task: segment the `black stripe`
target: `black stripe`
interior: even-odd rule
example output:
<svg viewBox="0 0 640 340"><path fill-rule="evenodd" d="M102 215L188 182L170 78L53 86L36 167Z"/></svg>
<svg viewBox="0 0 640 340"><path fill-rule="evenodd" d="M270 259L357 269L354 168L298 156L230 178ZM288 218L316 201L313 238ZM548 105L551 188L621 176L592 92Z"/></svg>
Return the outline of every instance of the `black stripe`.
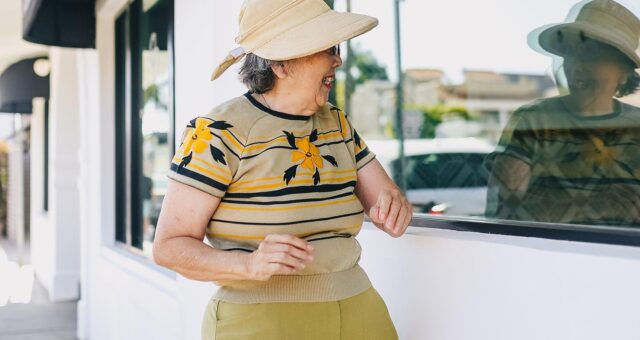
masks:
<svg viewBox="0 0 640 340"><path fill-rule="evenodd" d="M377 158L375 156L363 164L359 165L359 169L365 168L363 167L370 163Z"/></svg>
<svg viewBox="0 0 640 340"><path fill-rule="evenodd" d="M361 152L356 155L356 163L363 159L364 158L368 155L370 154L369 148L368 147L364 147L366 148L361 151Z"/></svg>
<svg viewBox="0 0 640 340"><path fill-rule="evenodd" d="M222 183L216 181L208 177L196 172L190 170L184 167L180 167L176 164L172 162L170 169L174 172L181 175L188 177L197 181L215 188L222 191L227 191L228 186Z"/></svg>
<svg viewBox="0 0 640 340"><path fill-rule="evenodd" d="M254 252L253 251L253 250L242 248L231 248L227 249L223 249L221 250L228 251L242 251L250 253Z"/></svg>
<svg viewBox="0 0 640 340"><path fill-rule="evenodd" d="M261 155L266 152L270 150L277 149L285 149L294 150L288 145L286 146L275 146L267 148L263 150L256 154L250 156L246 156L241 158L242 160L254 158ZM338 141L321 144L315 146L318 147L325 146L344 143L343 139Z"/></svg>
<svg viewBox="0 0 640 340"><path fill-rule="evenodd" d="M273 110L265 106L255 99L251 94L251 92L246 92L245 96L255 107L273 116L284 119L291 120L308 121L312 116L295 115L281 112Z"/></svg>
<svg viewBox="0 0 640 340"><path fill-rule="evenodd" d="M280 135L268 141L258 142L254 142L246 145L248 146L246 147L259 144L265 144L270 143L275 140L279 138L286 137L285 135ZM324 135L336 132L342 132L339 130L330 130L332 131L323 132L318 134L318 136ZM302 137L295 137L298 138L298 139L306 137L310 135L306 135Z"/></svg>
<svg viewBox="0 0 640 340"><path fill-rule="evenodd" d="M234 198L242 198L265 197L274 197L306 193L328 192L337 191L350 187L355 187L357 181L349 181L349 182L338 184L327 184L315 186L306 186L290 187L273 191L250 193L243 192L237 193L226 193L225 197Z"/></svg>
<svg viewBox="0 0 640 340"><path fill-rule="evenodd" d="M357 211L359 212L340 215L326 217L322 218L306 220L295 221L289 222L277 222L273 223L257 222L243 222L226 220L212 219L210 220L214 222L219 222L240 225L255 225L276 226L289 225L305 223L323 221L358 215L364 212L364 210Z"/></svg>
<svg viewBox="0 0 640 340"><path fill-rule="evenodd" d="M221 143L235 156L240 160L241 159L243 159L236 153L227 145L222 137L214 133L212 133L213 135L219 139L220 139Z"/></svg>
<svg viewBox="0 0 640 340"><path fill-rule="evenodd" d="M325 198L315 198L295 200L285 201L276 201L260 202L244 201L230 200L222 199L222 203L240 204L245 205L272 205L289 204L302 203L324 201L328 201L334 199L345 197L353 195L353 192L349 191L342 194L337 195Z"/></svg>
<svg viewBox="0 0 640 340"><path fill-rule="evenodd" d="M274 149L288 149L293 151L294 149L287 145L288 146L276 146L268 148L264 150L263 150L257 154L249 156L246 156L241 158L242 160L249 159L257 157L261 155L267 151ZM297 150L296 148L295 150Z"/></svg>
<svg viewBox="0 0 640 340"><path fill-rule="evenodd" d="M343 140L338 140L340 141L330 142L323 144L316 145L316 147L321 148L319 147L325 146L332 145L336 144L347 143L347 142Z"/></svg>
<svg viewBox="0 0 640 340"><path fill-rule="evenodd" d="M247 146L236 136L235 135L230 129L225 130L228 132L229 132L236 141L243 146L243 148Z"/></svg>
<svg viewBox="0 0 640 340"><path fill-rule="evenodd" d="M330 236L322 237L311 239L307 239L308 242L324 240L336 238L349 238L353 237L353 235L346 233L340 233Z"/></svg>

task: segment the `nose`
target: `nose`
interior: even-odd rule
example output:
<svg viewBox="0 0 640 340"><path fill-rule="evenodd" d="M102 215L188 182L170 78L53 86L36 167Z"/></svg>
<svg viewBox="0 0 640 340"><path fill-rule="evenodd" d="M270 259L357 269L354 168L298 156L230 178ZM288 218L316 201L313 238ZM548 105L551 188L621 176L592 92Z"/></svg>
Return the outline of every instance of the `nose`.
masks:
<svg viewBox="0 0 640 340"><path fill-rule="evenodd" d="M340 55L334 55L333 58L334 58L333 67L336 68L340 67L342 64L342 59Z"/></svg>

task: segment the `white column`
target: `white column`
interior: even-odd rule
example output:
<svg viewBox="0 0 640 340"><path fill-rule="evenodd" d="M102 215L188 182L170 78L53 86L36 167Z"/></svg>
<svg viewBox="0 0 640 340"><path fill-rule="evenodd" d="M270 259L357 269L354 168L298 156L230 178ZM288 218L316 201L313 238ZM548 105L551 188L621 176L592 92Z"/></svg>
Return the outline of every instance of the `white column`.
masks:
<svg viewBox="0 0 640 340"><path fill-rule="evenodd" d="M80 265L81 281L81 298L78 303L77 335L78 339L89 339L91 326L90 308L91 304L93 268L92 263L99 253L100 245L100 231L101 225L99 217L100 201L100 187L99 166L101 155L94 151L96 142L95 138L99 138L100 125L95 124L100 114L99 103L98 60L97 51L92 50L78 52L79 94L79 106L82 113L79 117L80 135L79 133L80 146L77 157L81 160L78 182L80 201L79 209L80 213L80 245L81 261Z"/></svg>
<svg viewBox="0 0 640 340"><path fill-rule="evenodd" d="M37 223L31 227L33 261L37 276L48 291L52 301L60 301L77 299L79 295L79 265L80 261L79 240L79 193L77 182L79 171L78 149L80 141L79 136L78 80L76 51L72 49L52 48L49 56L51 63L50 89L49 133L49 211L46 217L47 223Z"/></svg>
<svg viewBox="0 0 640 340"><path fill-rule="evenodd" d="M23 133L20 131L23 127L21 123L21 117L16 114L13 121L15 131L9 142L8 165L7 209L7 235L10 240L17 242L24 227L24 195L26 194L24 191L24 161L23 156L24 152Z"/></svg>

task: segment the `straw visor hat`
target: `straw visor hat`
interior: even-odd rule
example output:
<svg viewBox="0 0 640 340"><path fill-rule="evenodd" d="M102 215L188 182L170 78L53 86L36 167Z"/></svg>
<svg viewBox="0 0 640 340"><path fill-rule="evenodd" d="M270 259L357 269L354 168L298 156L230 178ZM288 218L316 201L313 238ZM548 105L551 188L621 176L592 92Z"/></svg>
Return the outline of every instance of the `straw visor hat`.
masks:
<svg viewBox="0 0 640 340"><path fill-rule="evenodd" d="M307 56L329 48L344 41L362 34L377 26L378 19L368 16L350 13L341 13L334 11L322 0L245 0L242 6L239 17L239 33L235 40L239 47L231 51L214 71L210 80L215 80L229 67L242 59L246 53L252 53L267 60L282 61Z"/></svg>
<svg viewBox="0 0 640 340"><path fill-rule="evenodd" d="M579 12L575 22L566 23L554 25L541 31L538 40L541 47L552 54L563 56L563 40L582 35L614 47L635 63L636 68L640 68L640 58L638 51L640 36L640 20L630 11L613 0L592 0L584 5Z"/></svg>

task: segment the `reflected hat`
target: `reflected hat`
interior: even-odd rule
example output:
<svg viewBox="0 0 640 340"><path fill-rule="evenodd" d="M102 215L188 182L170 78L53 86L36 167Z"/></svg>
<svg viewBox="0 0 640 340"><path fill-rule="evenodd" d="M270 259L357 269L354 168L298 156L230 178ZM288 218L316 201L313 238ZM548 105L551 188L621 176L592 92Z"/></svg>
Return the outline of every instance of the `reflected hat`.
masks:
<svg viewBox="0 0 640 340"><path fill-rule="evenodd" d="M562 44L565 38L584 36L614 47L625 55L635 64L636 68L640 68L640 58L638 51L640 36L640 20L631 12L623 6L613 0L592 0L584 5L580 10L574 22L558 24L537 29L541 31L538 38L538 42L543 49L555 55L564 56Z"/></svg>
<svg viewBox="0 0 640 340"><path fill-rule="evenodd" d="M377 26L379 20L369 16L351 13L342 13L334 11L322 0L245 0L241 8L239 19L239 33L235 40L239 47L231 51L214 71L211 80L218 78L227 68L241 60L249 52L267 60L282 61L307 56L327 49L344 41L362 34Z"/></svg>

